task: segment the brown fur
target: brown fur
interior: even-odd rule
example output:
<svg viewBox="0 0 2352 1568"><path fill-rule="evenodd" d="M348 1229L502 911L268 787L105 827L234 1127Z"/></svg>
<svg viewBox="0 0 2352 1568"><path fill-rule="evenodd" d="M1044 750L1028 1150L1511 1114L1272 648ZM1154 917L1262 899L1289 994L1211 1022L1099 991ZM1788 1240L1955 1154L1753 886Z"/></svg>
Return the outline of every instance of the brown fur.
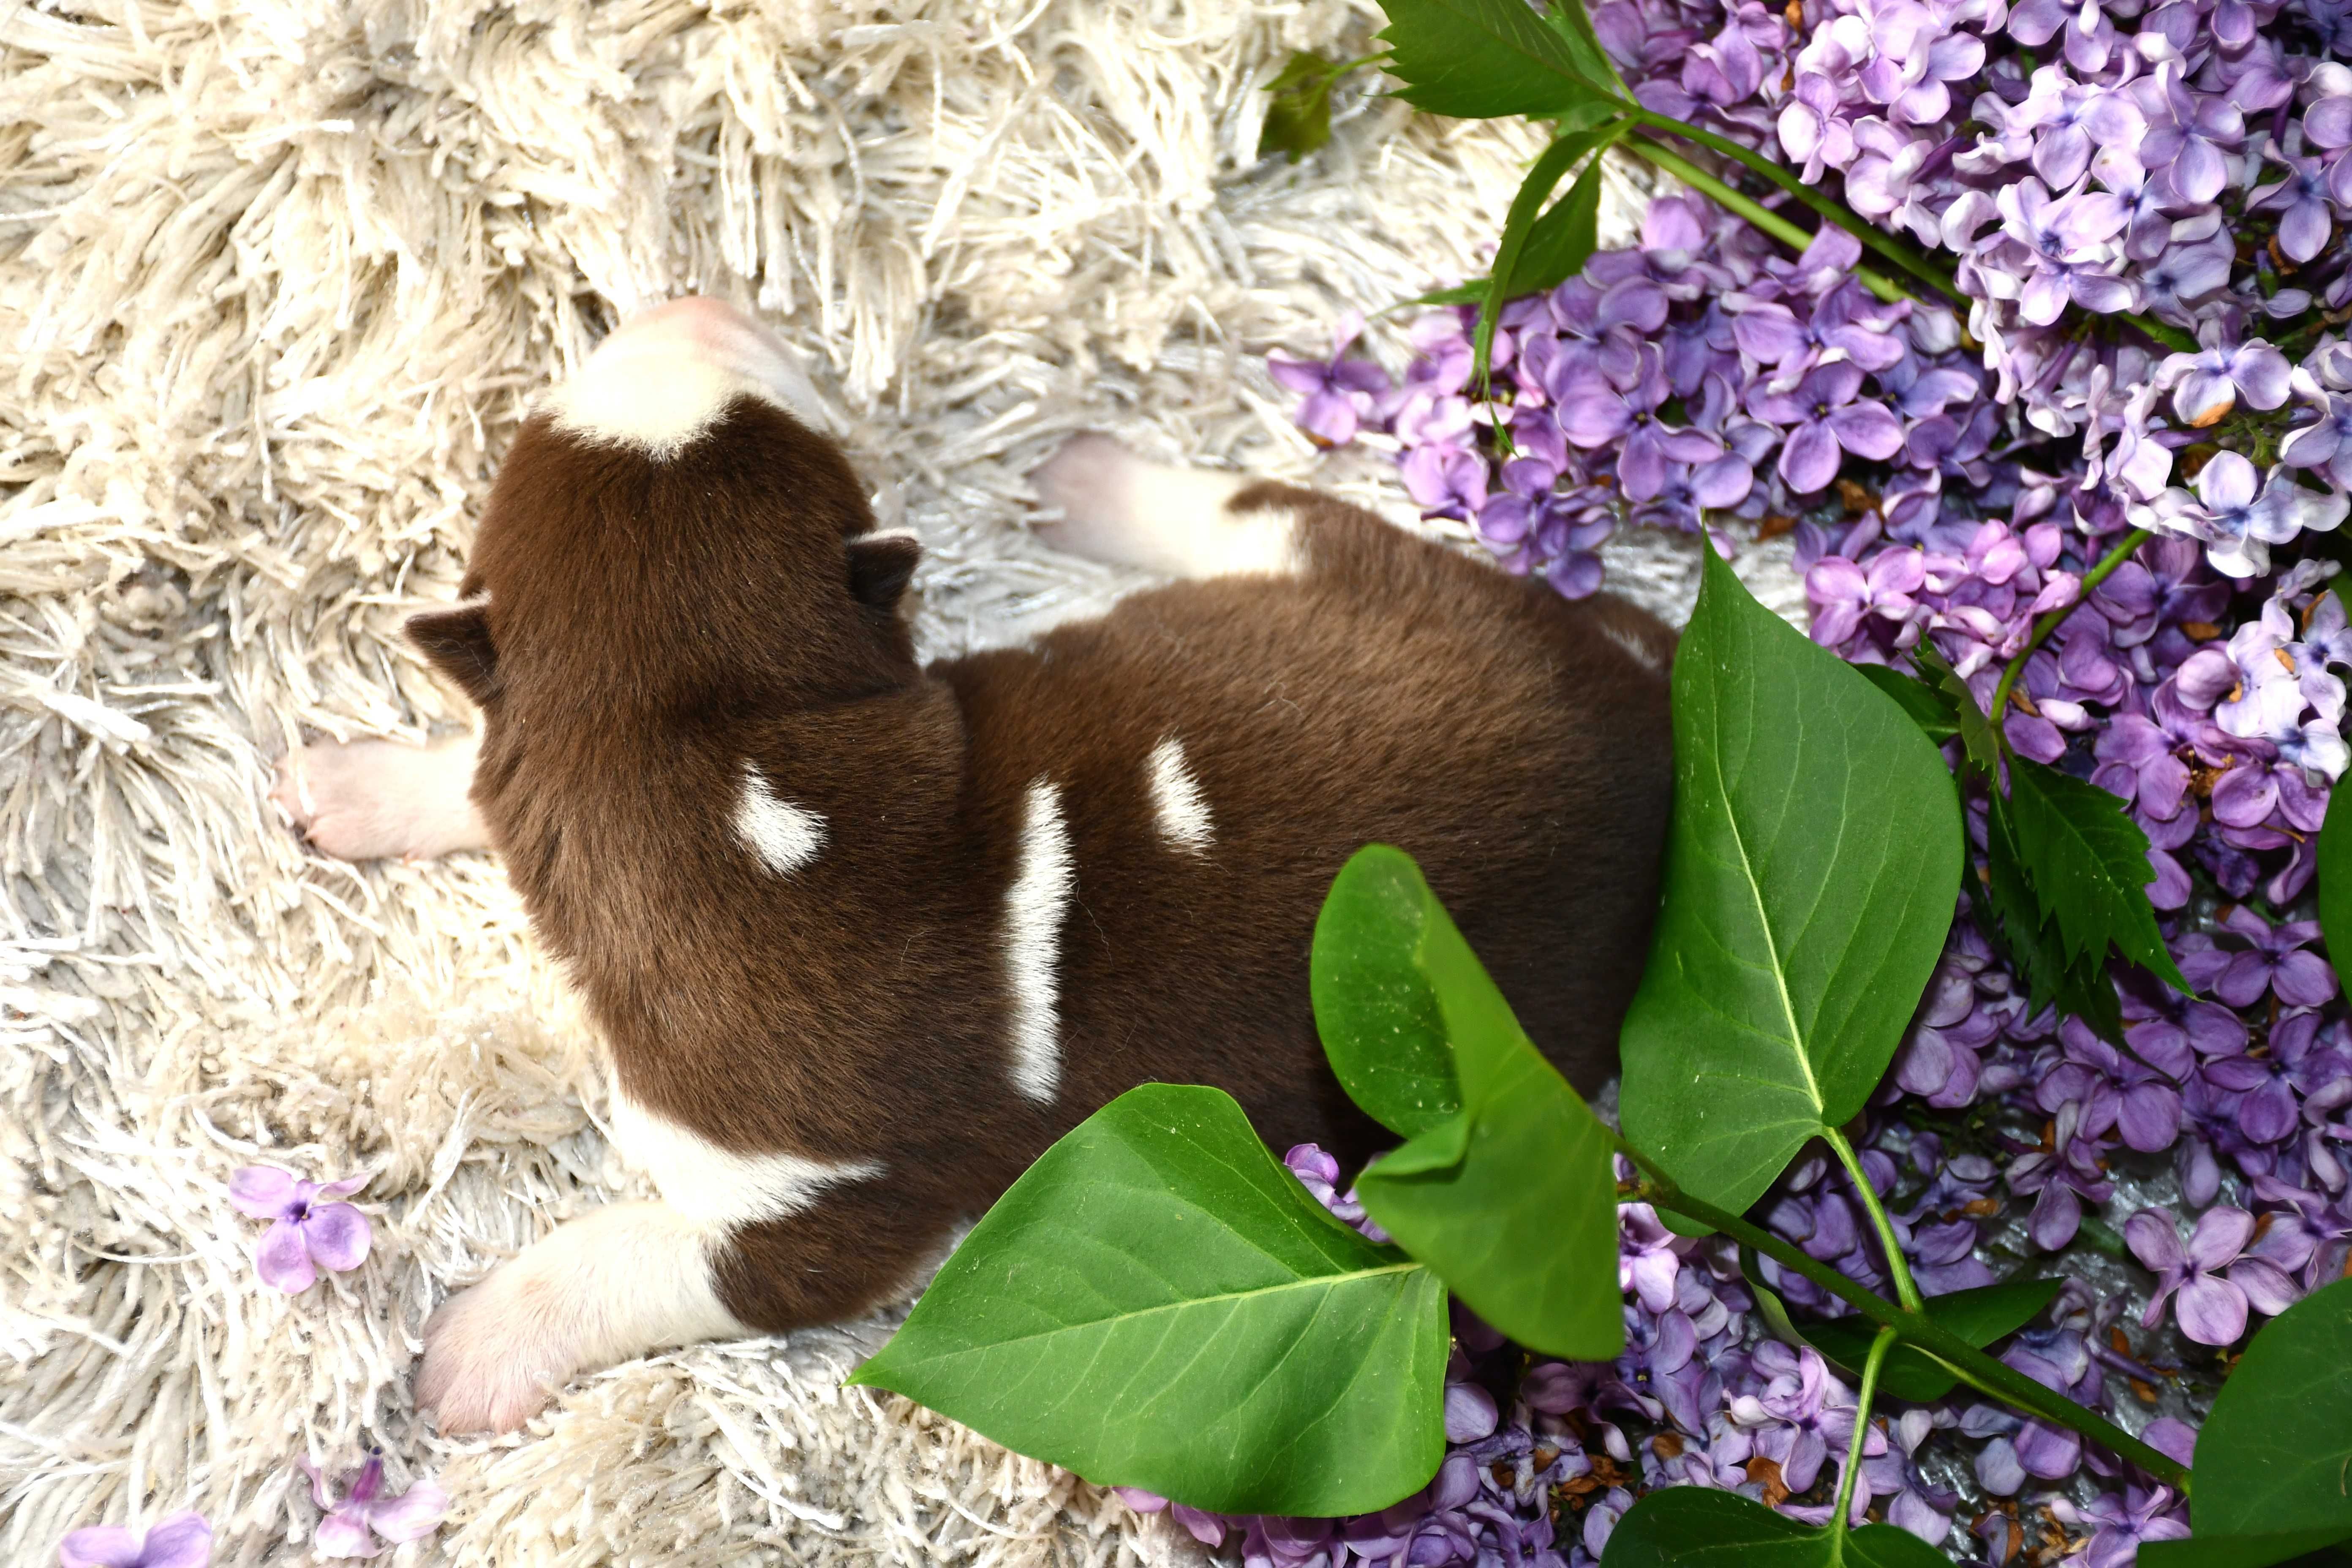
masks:
<svg viewBox="0 0 2352 1568"><path fill-rule="evenodd" d="M895 603L913 558L904 542L874 538L863 494L840 452L777 408L745 396L710 431L667 462L562 435L540 416L520 433L485 518L465 589L488 604L418 618L418 640L488 710L474 795L544 943L565 963L609 1037L621 1083L635 1100L729 1149L885 1163L883 1177L831 1188L805 1212L738 1231L717 1262L721 1300L741 1321L771 1331L844 1316L898 1290L958 1219L982 1209L1055 1137L1143 1080L1209 1082L1233 1092L1273 1147L1313 1140L1358 1163L1379 1131L1343 1099L1323 1062L1308 1005L1308 945L1324 891L1350 852L1377 839L1412 852L1546 1053L1588 1091L1614 1069L1616 1031L1645 953L1672 779L1664 676L1672 635L1650 616L1609 598L1575 605L1309 491L1259 484L1231 506L1294 511L1305 572L1177 583L1015 649L917 666ZM1028 785L1043 775L1061 786L1076 887L1060 937L1060 1093L1041 1106L1012 1087L1003 928ZM827 826L822 854L785 877L746 852L730 822L746 759ZM1205 854L1182 853L1158 835L1143 768L1156 742L1178 735L1216 825Z"/></svg>

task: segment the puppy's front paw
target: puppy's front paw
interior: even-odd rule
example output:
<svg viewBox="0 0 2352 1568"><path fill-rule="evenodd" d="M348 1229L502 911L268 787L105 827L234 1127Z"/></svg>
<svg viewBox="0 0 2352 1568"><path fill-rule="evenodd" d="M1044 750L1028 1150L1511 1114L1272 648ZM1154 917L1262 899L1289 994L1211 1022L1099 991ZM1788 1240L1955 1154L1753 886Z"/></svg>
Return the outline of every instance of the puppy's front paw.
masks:
<svg viewBox="0 0 2352 1568"><path fill-rule="evenodd" d="M538 1287L509 1263L483 1282L456 1295L436 1310L425 1326L424 1349L414 1388L414 1404L420 1413L430 1411L439 1430L447 1434L514 1431L545 1406L576 1365L576 1356L558 1329L558 1313Z"/></svg>
<svg viewBox="0 0 2352 1568"><path fill-rule="evenodd" d="M470 780L473 748L470 741L424 748L369 740L347 744L320 743L299 748L278 762L269 798L290 826L322 853L345 860L431 857L483 845L488 837L465 793Z"/></svg>

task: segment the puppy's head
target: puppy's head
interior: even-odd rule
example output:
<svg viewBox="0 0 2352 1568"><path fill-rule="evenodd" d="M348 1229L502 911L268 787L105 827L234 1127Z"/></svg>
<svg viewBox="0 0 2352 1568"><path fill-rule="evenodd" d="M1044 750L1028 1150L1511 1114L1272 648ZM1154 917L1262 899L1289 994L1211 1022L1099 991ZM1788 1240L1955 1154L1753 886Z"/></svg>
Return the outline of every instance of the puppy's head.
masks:
<svg viewBox="0 0 2352 1568"><path fill-rule="evenodd" d="M649 706L722 708L850 700L904 683L915 671L909 637L896 610L918 558L911 537L876 533L864 492L836 444L822 432L823 406L791 352L746 315L718 300L687 298L638 316L604 340L579 375L544 398L518 435L483 516L462 589L467 605L411 618L410 637L485 708L615 714Z"/></svg>

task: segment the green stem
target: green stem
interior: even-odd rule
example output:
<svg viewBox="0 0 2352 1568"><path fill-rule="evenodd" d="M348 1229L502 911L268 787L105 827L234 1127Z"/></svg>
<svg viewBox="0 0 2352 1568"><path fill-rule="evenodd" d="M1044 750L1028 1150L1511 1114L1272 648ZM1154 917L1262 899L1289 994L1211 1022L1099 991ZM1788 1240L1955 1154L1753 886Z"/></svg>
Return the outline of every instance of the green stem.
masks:
<svg viewBox="0 0 2352 1568"><path fill-rule="evenodd" d="M1638 108L1631 115L1636 123L1696 142L1738 162L1780 187L1826 221L1843 228L1867 247L1955 302L1965 302L1950 271L1803 182L1784 166L1739 143L1681 121Z"/></svg>
<svg viewBox="0 0 2352 1568"><path fill-rule="evenodd" d="M1637 123L1700 143L1755 172L1907 273L1933 288L1958 305L1967 302L1952 274L1933 258L1901 241L1796 177L1788 168L1739 143L1681 121L1634 106L1629 112ZM2154 341L2179 353L2197 353L2196 340L2179 330L2144 315L2126 314L2118 319ZM1883 300L1895 298L1872 287Z"/></svg>
<svg viewBox="0 0 2352 1568"><path fill-rule="evenodd" d="M1660 1168L1619 1136L1613 1143L1651 1179L1634 1196L1727 1234L1851 1305L1869 1321L1894 1330L1901 1340L1929 1354L1979 1391L2045 1421L2085 1436L2185 1494L2191 1490L2191 1474L2186 1468L2097 1415L1983 1352L1923 1313L1908 1311L1814 1259L1774 1234L1681 1190Z"/></svg>
<svg viewBox="0 0 2352 1568"><path fill-rule="evenodd" d="M2090 594L2153 535L2147 529L2134 529L2106 555L2083 576L2079 596L2074 604L2045 613L2035 625L2026 644L2008 663L1998 684L1989 708L1988 717L1996 735L2000 735L2002 714L2029 658L2054 629L2089 598Z"/></svg>
<svg viewBox="0 0 2352 1568"><path fill-rule="evenodd" d="M1811 241L1812 235L1655 142L1641 136L1628 136L1619 144L1674 175L1771 237L1801 252ZM1920 303L1917 298L1886 277L1872 269L1856 268L1856 276L1875 297L1888 303L1903 300Z"/></svg>
<svg viewBox="0 0 2352 1568"><path fill-rule="evenodd" d="M1908 1312L1924 1312L1924 1305L1889 1218L1854 1150L1841 1131L1830 1129L1825 1137L1846 1169L1877 1231L1900 1303Z"/></svg>
<svg viewBox="0 0 2352 1568"><path fill-rule="evenodd" d="M1882 1327L1873 1341L1864 1363L1857 1396L1854 1423L1830 1528L1833 1563L1842 1563L1843 1538L1848 1531L1851 1503L1863 1458L1879 1373L1885 1358L1897 1336L1894 1328Z"/></svg>

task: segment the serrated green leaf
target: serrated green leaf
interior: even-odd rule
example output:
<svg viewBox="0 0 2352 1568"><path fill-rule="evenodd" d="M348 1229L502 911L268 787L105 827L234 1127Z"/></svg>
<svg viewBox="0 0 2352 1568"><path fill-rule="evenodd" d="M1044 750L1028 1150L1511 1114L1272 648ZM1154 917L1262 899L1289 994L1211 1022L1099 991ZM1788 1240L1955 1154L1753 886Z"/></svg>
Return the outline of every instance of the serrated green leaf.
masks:
<svg viewBox="0 0 2352 1568"><path fill-rule="evenodd" d="M1294 164L1326 144L1330 137L1330 93L1344 66L1309 51L1295 51L1282 71L1265 87L1269 96L1257 152L1259 159L1284 153Z"/></svg>
<svg viewBox="0 0 2352 1568"><path fill-rule="evenodd" d="M2063 1285L2057 1279L2011 1281L1926 1299L1926 1316L1980 1350L2024 1325L2040 1313ZM1923 1404L1951 1393L1959 1380L1943 1363L1912 1346L1899 1342L1890 1349L1882 1364L1879 1391L1888 1396ZM1798 1331L1826 1358L1858 1377L1878 1326L1858 1319L1798 1326Z"/></svg>
<svg viewBox="0 0 2352 1568"><path fill-rule="evenodd" d="M2207 1546L2214 1555L2174 1551L2146 1561L2187 1564L2225 1561L2241 1568L2259 1568L2352 1537L2352 1279L2343 1279L2313 1292L2260 1330L2226 1381L2197 1437L2189 1547Z"/></svg>
<svg viewBox="0 0 2352 1568"><path fill-rule="evenodd" d="M1987 823L1987 889L1998 931L1996 944L2028 987L2030 1005L2035 1010L2053 1004L2088 1025L2104 1038L2120 1043L2123 1032L2119 998L2107 978L2105 955L2069 961L2017 846L2009 804L1995 791L1989 799Z"/></svg>
<svg viewBox="0 0 2352 1568"><path fill-rule="evenodd" d="M1948 691L1885 666L1855 665L1860 673L1897 702L1931 742L1939 744L1958 736L1959 724L1957 702Z"/></svg>
<svg viewBox="0 0 2352 1568"><path fill-rule="evenodd" d="M1632 97L1618 68L1602 46L1580 0L1551 0L1543 15L1568 39L1571 54L1582 76L1594 82L1613 89L1620 97Z"/></svg>
<svg viewBox="0 0 2352 1568"><path fill-rule="evenodd" d="M1672 678L1676 786L1664 876L1664 895L1646 968L1624 1026L1622 1107L1625 1133L1691 1194L1735 1213L1751 1205L1809 1139L1853 1118L1880 1082L1946 941L1957 896L1962 839L1955 786L1937 751L1890 697L1757 603L1727 565L1708 550L1697 606L1676 655Z"/></svg>
<svg viewBox="0 0 2352 1568"><path fill-rule="evenodd" d="M1101 1483L1137 1486L1211 1511L1333 1516L1381 1509L1423 1486L1444 1456L1443 1378L1449 1343L1444 1286L1430 1269L1335 1221L1265 1148L1234 1100L1216 1089L1154 1084L1129 1090L1057 1142L997 1202L944 1266L895 1337L850 1380L898 1392L1013 1448Z"/></svg>
<svg viewBox="0 0 2352 1568"><path fill-rule="evenodd" d="M2049 912L2070 961L2100 961L2110 948L2185 993L2191 989L2167 949L2145 889L2157 874L2147 859L2147 837L2125 813L2118 798L2095 784L2018 756L2010 764L2011 821L2034 890Z"/></svg>
<svg viewBox="0 0 2352 1568"><path fill-rule="evenodd" d="M1605 75L1595 77L1570 40L1520 0L1381 0L1391 24L1380 36L1393 50L1386 68L1407 84L1398 96L1430 112L1465 118L1558 114L1597 99L1615 102Z"/></svg>
<svg viewBox="0 0 2352 1568"><path fill-rule="evenodd" d="M1956 722L1968 761L1990 776L1998 777L2004 745L1968 684L1925 638L1913 651L1914 660L1928 670L1936 687L1951 701Z"/></svg>
<svg viewBox="0 0 2352 1568"><path fill-rule="evenodd" d="M2352 963L2352 789L2333 791L2317 843L2315 885L2318 913L2329 959L2342 981Z"/></svg>
<svg viewBox="0 0 2352 1568"><path fill-rule="evenodd" d="M1576 1360L1610 1360L1623 1347L1622 1299L1616 1279L1617 1212L1610 1134L1534 1046L1409 857L1377 844L1354 855L1335 881L1318 925L1313 968L1318 1026L1342 1086L1370 1085L1371 1097L1358 1103L1386 1123L1399 1113L1398 1078L1383 1072L1379 1059L1392 1039L1404 1039L1417 1059L1429 1024L1415 981L1433 1002L1460 1109L1445 1120L1421 1122L1412 1142L1365 1169L1356 1189L1368 1212L1414 1258L1427 1264L1486 1321L1528 1348ZM1350 991L1360 984L1382 1001L1369 1006ZM1379 964L1409 973L1382 976ZM1426 1114L1416 1100L1409 1118Z"/></svg>
<svg viewBox="0 0 2352 1568"><path fill-rule="evenodd" d="M1642 1496L1616 1524L1601 1560L1601 1568L1680 1568L1696 1563L1734 1568L1949 1568L1949 1560L1916 1536L1891 1524L1870 1524L1834 1539L1827 1529L1810 1528L1748 1498L1707 1487L1663 1488Z"/></svg>

